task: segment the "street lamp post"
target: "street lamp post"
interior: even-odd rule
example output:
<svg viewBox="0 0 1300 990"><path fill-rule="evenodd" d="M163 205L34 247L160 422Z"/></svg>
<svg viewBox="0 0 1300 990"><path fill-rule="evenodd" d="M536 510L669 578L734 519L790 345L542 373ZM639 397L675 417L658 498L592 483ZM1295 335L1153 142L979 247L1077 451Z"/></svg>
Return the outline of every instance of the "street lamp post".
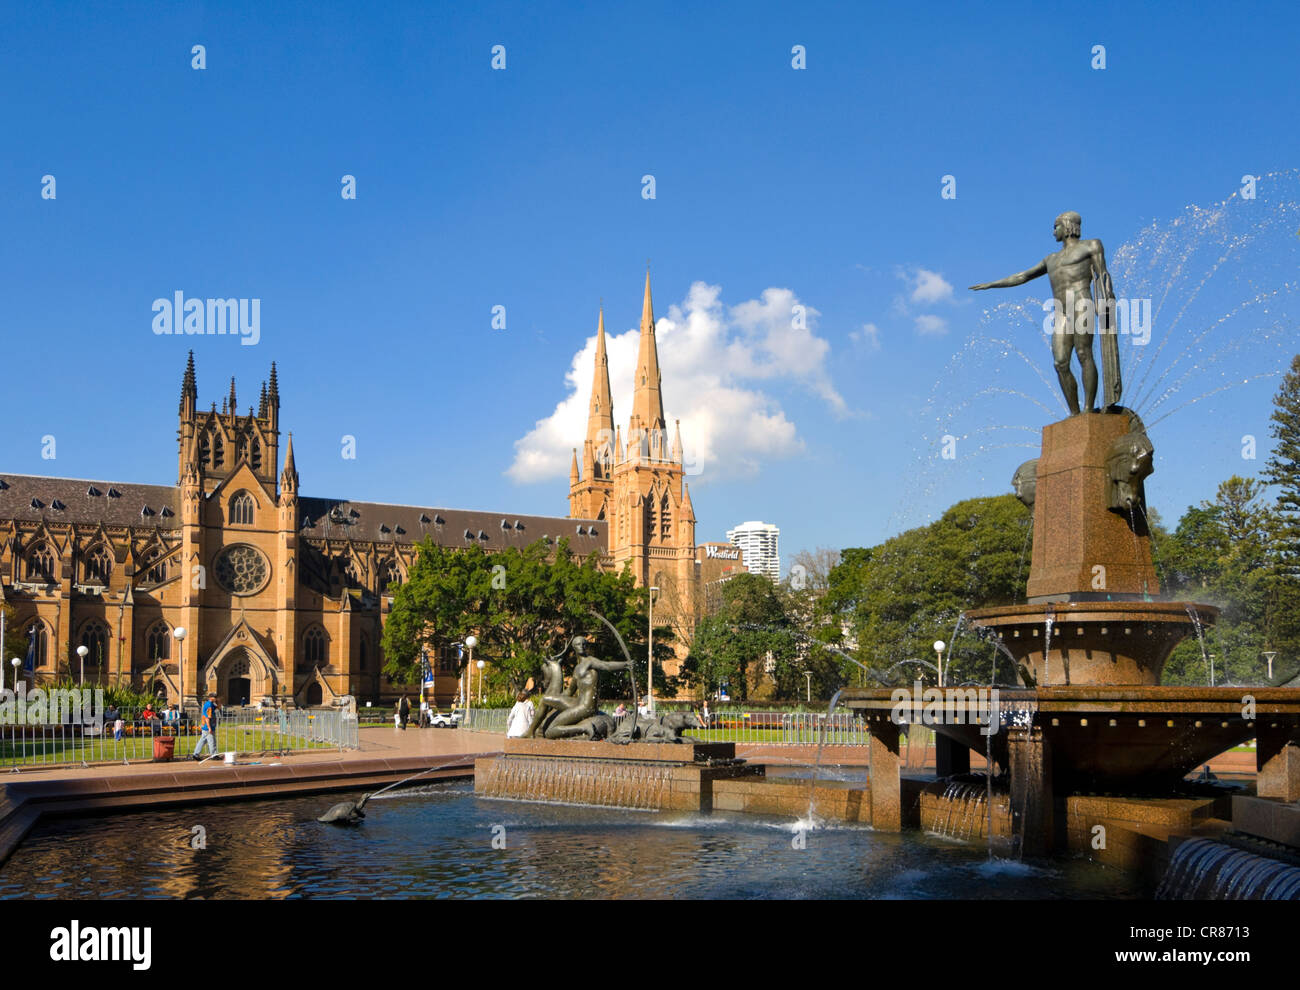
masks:
<svg viewBox="0 0 1300 990"><path fill-rule="evenodd" d="M476 667L478 671L479 679L479 695L480 705L483 705L485 702L482 683L483 677L483 669L485 665L484 661L480 659L476 663Z"/></svg>
<svg viewBox="0 0 1300 990"><path fill-rule="evenodd" d="M653 606L655 593L659 591L659 587L651 586L649 590L648 653L647 676L647 705L650 715L654 715L654 704L652 682L653 656Z"/></svg>
<svg viewBox="0 0 1300 990"><path fill-rule="evenodd" d="M933 647L936 653L938 662L937 666L938 672L938 687L944 687L944 678L943 655L946 645L941 639L934 642Z"/></svg>
<svg viewBox="0 0 1300 990"><path fill-rule="evenodd" d="M805 671L805 675L807 683L807 696L806 700L810 703L811 699L811 674L809 671Z"/></svg>
<svg viewBox="0 0 1300 990"><path fill-rule="evenodd" d="M18 689L19 669L22 662L19 658L15 657L11 660L14 672L14 691L16 695Z"/></svg>
<svg viewBox="0 0 1300 990"><path fill-rule="evenodd" d="M173 634L178 643L178 695L179 693L178 704L183 721L184 715L184 676L183 643L187 635L187 629L181 625L174 629Z"/></svg>
<svg viewBox="0 0 1300 990"><path fill-rule="evenodd" d="M84 661L89 651L88 647L84 643L76 648L76 652L79 658L79 687L84 687Z"/></svg>
<svg viewBox="0 0 1300 990"><path fill-rule="evenodd" d="M465 704L465 719L467 728L472 699L472 688L473 650L478 644L478 640L474 635L466 636L465 645L469 652L469 660L465 668L464 674L463 697Z"/></svg>
<svg viewBox="0 0 1300 990"><path fill-rule="evenodd" d="M1270 682L1273 678L1273 664L1274 660L1277 655L1277 651L1273 651L1265 651L1261 654L1267 659L1267 677Z"/></svg>
<svg viewBox="0 0 1300 990"><path fill-rule="evenodd" d="M1211 653L1207 655L1210 662L1210 686L1214 688L1216 679L1215 664L1216 654Z"/></svg>

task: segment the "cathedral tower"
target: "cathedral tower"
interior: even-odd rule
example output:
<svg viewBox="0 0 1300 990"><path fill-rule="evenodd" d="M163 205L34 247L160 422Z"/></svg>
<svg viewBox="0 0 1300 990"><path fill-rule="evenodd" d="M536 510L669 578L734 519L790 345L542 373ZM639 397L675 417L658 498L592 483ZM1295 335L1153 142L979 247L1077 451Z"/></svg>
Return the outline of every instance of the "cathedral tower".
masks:
<svg viewBox="0 0 1300 990"><path fill-rule="evenodd" d="M606 519L608 515L608 502L613 490L612 478L615 460L614 443L613 405L610 385L603 313L603 306L599 314L594 376L591 394L586 438L583 445L582 462L586 478L579 470L575 449L570 481L570 514L571 518Z"/></svg>
<svg viewBox="0 0 1300 990"><path fill-rule="evenodd" d="M657 587L656 615L675 628L683 656L695 613L695 515L684 477L679 423L671 444L667 435L649 272L644 290L633 398L625 449L617 427L613 425L603 315L599 323L593 387L581 472L575 454L570 491L570 517L606 519L609 552L617 568L630 568L639 586Z"/></svg>

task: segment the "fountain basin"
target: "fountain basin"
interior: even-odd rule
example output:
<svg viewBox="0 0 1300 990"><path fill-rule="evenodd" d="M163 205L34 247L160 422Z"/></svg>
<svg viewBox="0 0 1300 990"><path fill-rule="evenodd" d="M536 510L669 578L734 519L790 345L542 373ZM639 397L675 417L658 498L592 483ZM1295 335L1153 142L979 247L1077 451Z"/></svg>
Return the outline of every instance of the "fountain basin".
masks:
<svg viewBox="0 0 1300 990"><path fill-rule="evenodd" d="M1047 790L1060 794L1095 791L1137 794L1173 794L1185 777L1219 753L1258 737L1279 741L1258 747L1261 774L1267 759L1300 731L1300 692L1289 688L1092 686L997 691L1001 728L989 739L975 719L987 719L987 705L967 714L965 724L925 722L938 733L981 754L988 748L1003 770L1010 766L1009 736L1030 733L1041 736ZM868 719L890 718L897 709L894 688L845 689L840 702Z"/></svg>
<svg viewBox="0 0 1300 990"><path fill-rule="evenodd" d="M1198 632L1196 621L1204 628L1215 623L1219 609L1208 605L1134 600L1130 601L1076 601L989 607L964 612L968 624L996 634L1017 665L1017 673L1026 686L1119 685L1154 687L1159 685L1164 664L1179 641ZM1048 618L1052 619L1048 644Z"/></svg>

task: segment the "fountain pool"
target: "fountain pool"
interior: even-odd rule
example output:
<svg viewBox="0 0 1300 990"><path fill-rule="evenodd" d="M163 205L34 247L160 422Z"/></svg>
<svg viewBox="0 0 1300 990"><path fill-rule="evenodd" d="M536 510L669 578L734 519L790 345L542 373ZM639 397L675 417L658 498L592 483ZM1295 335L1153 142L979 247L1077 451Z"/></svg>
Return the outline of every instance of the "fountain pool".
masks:
<svg viewBox="0 0 1300 990"><path fill-rule="evenodd" d="M340 795L202 806L40 823L0 871L0 897L9 898L507 898L628 898L1127 899L1142 896L1134 878L1083 860L988 863L983 848L916 832L888 834L857 826L819 828L799 835L792 820L745 815L652 813L475 798L468 783L456 782L393 792L369 803L363 826L341 829L313 820ZM203 827L206 848L192 849L195 826ZM496 835L504 839L505 849L492 847Z"/></svg>

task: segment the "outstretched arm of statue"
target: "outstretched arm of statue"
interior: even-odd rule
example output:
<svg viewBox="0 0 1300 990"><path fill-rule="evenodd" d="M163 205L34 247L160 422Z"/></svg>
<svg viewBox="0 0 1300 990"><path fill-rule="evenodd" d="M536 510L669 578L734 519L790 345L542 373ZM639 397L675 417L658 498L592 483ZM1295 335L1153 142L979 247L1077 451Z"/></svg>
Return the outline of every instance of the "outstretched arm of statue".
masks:
<svg viewBox="0 0 1300 990"><path fill-rule="evenodd" d="M1047 272L1045 259L1032 268L997 281L978 284L968 287L973 290L982 290L996 288L1005 288L1020 285L1043 275Z"/></svg>
<svg viewBox="0 0 1300 990"><path fill-rule="evenodd" d="M602 671L610 672L628 669L630 665L630 661L610 661L598 660L593 658L587 661L590 665Z"/></svg>

